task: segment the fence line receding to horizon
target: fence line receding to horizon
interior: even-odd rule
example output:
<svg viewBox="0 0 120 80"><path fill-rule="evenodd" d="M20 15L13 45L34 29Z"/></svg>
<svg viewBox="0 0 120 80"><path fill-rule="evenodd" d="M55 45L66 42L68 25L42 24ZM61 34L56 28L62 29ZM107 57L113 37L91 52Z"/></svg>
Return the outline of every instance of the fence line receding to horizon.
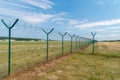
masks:
<svg viewBox="0 0 120 80"><path fill-rule="evenodd" d="M73 35L67 32L59 31L53 28L46 28L48 29L42 28L36 29L34 30L37 35L37 36L33 34L34 37L38 37L36 38L26 38L24 37L22 38L14 36L12 35L19 35L19 33L15 32L14 33L14 28L17 27L18 27L19 19L15 19L17 20L9 27L9 25L2 20L1 21L4 25L1 26L1 27L5 25L8 29L8 36L1 36L0 47L0 78L4 78L3 77L8 75L8 76L12 73L18 72L22 70L26 69L31 66L38 63L47 61L51 59L53 59L59 56L62 56L68 53L73 53L74 50L85 48L85 47L91 45L93 40L89 38L84 37L80 35L75 34ZM28 34L24 34L25 30L26 30L26 26L24 24L25 28L21 34L30 36ZM27 30L29 31L31 37L32 35L32 31L28 28ZM40 38L42 36L45 38ZM1 33L0 35L2 35Z"/></svg>

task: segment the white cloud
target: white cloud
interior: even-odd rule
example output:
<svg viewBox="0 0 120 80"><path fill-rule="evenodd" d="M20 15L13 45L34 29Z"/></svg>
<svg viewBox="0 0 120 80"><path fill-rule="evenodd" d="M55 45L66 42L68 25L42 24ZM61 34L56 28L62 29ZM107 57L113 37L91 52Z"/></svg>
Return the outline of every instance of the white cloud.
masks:
<svg viewBox="0 0 120 80"><path fill-rule="evenodd" d="M94 31L98 32L103 32L108 30L105 29L98 29Z"/></svg>
<svg viewBox="0 0 120 80"><path fill-rule="evenodd" d="M95 39L100 40L116 40L120 38L119 34L97 34L95 37Z"/></svg>
<svg viewBox="0 0 120 80"><path fill-rule="evenodd" d="M108 26L118 24L120 24L120 19L115 19L111 20L108 20L96 22L90 22L92 23L89 22L81 24L76 24L76 27L81 28L88 28L102 26Z"/></svg>
<svg viewBox="0 0 120 80"><path fill-rule="evenodd" d="M54 22L58 24L62 24L64 22L64 18L60 17L57 17L53 19L52 22Z"/></svg>
<svg viewBox="0 0 120 80"><path fill-rule="evenodd" d="M37 23L47 22L50 18L51 20L49 21L57 22L62 20L63 19L62 16L66 14L63 12L54 14L50 14L44 13L38 11L37 12L38 8L47 9L52 8L55 4L49 0L23 0L13 1L9 1L5 0L7 1L2 0L0 3L1 4L0 7L0 13L1 11L0 15L5 15L3 16L18 18L26 22L32 23L36 24ZM30 9L35 7L39 7L33 12L33 11L34 10ZM23 10L27 9L26 10L26 11Z"/></svg>
<svg viewBox="0 0 120 80"><path fill-rule="evenodd" d="M88 22L88 20L86 19L79 20L75 20L69 19L69 23L73 25L77 25L82 24Z"/></svg>
<svg viewBox="0 0 120 80"><path fill-rule="evenodd" d="M67 14L64 12L60 12L62 13L55 14L53 20L52 18L52 22L53 22L60 23L58 22L62 23L60 22L67 20L63 17Z"/></svg>
<svg viewBox="0 0 120 80"><path fill-rule="evenodd" d="M106 29L110 30L119 30L120 28L120 26L111 26Z"/></svg>
<svg viewBox="0 0 120 80"><path fill-rule="evenodd" d="M0 14L8 16L10 16L14 17L19 18L19 19L29 23L33 23L33 24L47 22L49 19L50 21L48 22L52 21L53 22L59 22L64 20L63 16L66 14L63 12L55 14L50 14L38 13L34 13L36 12L32 13L29 12L17 11L18 10L14 11L5 9L5 10L3 9L5 8L1 9L3 8L0 9L4 10L4 12L1 12ZM9 14L8 15L8 13L9 13ZM13 14L14 14L14 15L13 16ZM50 19L51 19L52 20L50 20Z"/></svg>
<svg viewBox="0 0 120 80"><path fill-rule="evenodd" d="M111 35L106 35L106 39L112 40L116 40L119 39L119 35L117 34L109 34Z"/></svg>
<svg viewBox="0 0 120 80"><path fill-rule="evenodd" d="M48 0L12 0L14 1L10 0L12 1L5 0L1 0L0 3L0 8L7 8L12 9L12 10L17 8L22 9L30 9L31 10L36 9L36 7L40 8L41 9L48 9L52 8L55 4L52 2Z"/></svg>
<svg viewBox="0 0 120 80"><path fill-rule="evenodd" d="M26 22L35 24L38 23L51 22L57 22L55 23L62 21L64 18L61 17L65 14L60 13L56 14L41 14L43 13L39 14L41 13L36 14L38 13L34 13L32 14L27 14L23 16L21 16L21 19L25 21Z"/></svg>
<svg viewBox="0 0 120 80"><path fill-rule="evenodd" d="M64 18L61 17L65 14L61 13L55 14L41 14L43 13L39 14L35 13L33 14L29 14L24 16L20 16L23 18L21 19L27 22L36 24L37 23L48 22L46 21L50 20L49 23L50 21L54 22L58 22L64 19Z"/></svg>
<svg viewBox="0 0 120 80"><path fill-rule="evenodd" d="M47 9L52 8L52 6L56 5L52 2L48 0L25 0L22 2L25 2L33 6L35 6L43 9Z"/></svg>
<svg viewBox="0 0 120 80"><path fill-rule="evenodd" d="M119 28L118 30L112 30L110 31L111 35L113 33L119 33L120 32Z"/></svg>
<svg viewBox="0 0 120 80"><path fill-rule="evenodd" d="M118 35L114 34L108 35L110 37L116 37L117 36L118 38Z"/></svg>
<svg viewBox="0 0 120 80"><path fill-rule="evenodd" d="M71 19L66 19L68 23L69 26L80 28L79 27L80 24L83 24L89 21L86 19L79 20Z"/></svg>
<svg viewBox="0 0 120 80"><path fill-rule="evenodd" d="M39 23L44 22L53 17L53 15L47 14L28 14L30 15L22 16L22 19L27 22L34 23Z"/></svg>

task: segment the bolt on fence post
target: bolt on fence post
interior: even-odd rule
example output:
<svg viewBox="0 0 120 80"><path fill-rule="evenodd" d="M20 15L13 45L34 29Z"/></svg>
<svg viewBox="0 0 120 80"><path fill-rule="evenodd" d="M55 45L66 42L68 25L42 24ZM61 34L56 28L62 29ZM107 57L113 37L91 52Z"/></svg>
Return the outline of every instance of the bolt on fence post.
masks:
<svg viewBox="0 0 120 80"><path fill-rule="evenodd" d="M67 33L67 32L62 35L60 32L58 33L62 38L62 55L63 57L64 49L64 37Z"/></svg>
<svg viewBox="0 0 120 80"><path fill-rule="evenodd" d="M71 40L71 54L72 52L72 40L75 35L73 35L67 34L70 36Z"/></svg>
<svg viewBox="0 0 120 80"><path fill-rule="evenodd" d="M46 49L46 59L48 62L48 55L49 43L48 42L49 38L49 34L55 29L53 28L48 32L46 32L43 28L42 31L47 35L47 39L46 46L47 44Z"/></svg>
<svg viewBox="0 0 120 80"><path fill-rule="evenodd" d="M92 44L93 44L92 51L93 49L92 53L94 54L94 40L95 42L94 38L96 34L96 33L91 32L91 33L93 37Z"/></svg>
<svg viewBox="0 0 120 80"><path fill-rule="evenodd" d="M12 24L13 25L9 27L4 21L5 20L1 20L1 21L5 26L6 27L9 29L9 36L8 40L9 38L8 49L8 76L10 76L11 68L11 30L15 25L18 21L20 19L16 19L16 21Z"/></svg>

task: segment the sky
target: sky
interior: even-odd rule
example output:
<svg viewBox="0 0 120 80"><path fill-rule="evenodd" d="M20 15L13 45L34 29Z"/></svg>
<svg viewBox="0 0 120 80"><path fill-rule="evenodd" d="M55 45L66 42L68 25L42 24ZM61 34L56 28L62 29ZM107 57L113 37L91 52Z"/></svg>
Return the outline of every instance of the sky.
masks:
<svg viewBox="0 0 120 80"><path fill-rule="evenodd" d="M60 32L61 34L65 34L63 33L67 32L72 35L75 34L78 36L84 36L88 38L92 38L91 33L91 32L95 32L97 33L95 39L98 40L116 40L120 39L120 0L0 0L0 19L2 19L9 25L7 26L11 26L16 19L19 18L19 20L12 30L12 36L14 37L18 37L37 38L45 38L46 35L45 34L41 29L45 29L47 31L52 30L50 29L54 28L54 30L51 34L51 38L55 38L59 36L60 35L56 33ZM8 29L4 26L2 22L0 22L0 36L7 36L8 34Z"/></svg>

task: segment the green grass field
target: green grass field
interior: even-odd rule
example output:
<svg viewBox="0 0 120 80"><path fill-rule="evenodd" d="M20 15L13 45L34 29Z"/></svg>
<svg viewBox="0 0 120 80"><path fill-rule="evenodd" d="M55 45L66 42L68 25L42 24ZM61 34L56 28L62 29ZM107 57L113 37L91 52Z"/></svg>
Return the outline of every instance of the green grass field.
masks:
<svg viewBox="0 0 120 80"><path fill-rule="evenodd" d="M95 54L92 54L92 45L83 49L78 49L77 51L75 50L76 46L74 41L73 43L73 47L76 52L73 52L73 54L69 55L69 57L59 64L54 64L54 68L50 68L43 72L41 71L31 70L26 73L30 75L24 76L26 77L21 77L21 75L17 75L17 77L9 78L6 80L13 80L13 78L17 80L21 80L20 79L24 80L24 78L27 80L120 80L120 52L119 48L120 48L119 42L99 42L95 44ZM42 63L40 62L46 61L46 43L44 42L12 42L12 49L13 51L11 57L11 68L12 74L18 72L22 71L37 64ZM61 56L61 42L57 41L53 42L50 42L49 45L50 46L49 51L49 59L53 59L58 56ZM1 59L0 65L4 65L2 66L0 66L0 73L1 77L7 75L7 52L1 52L0 57L0 61ZM65 53L69 53L70 51L70 42L65 42L64 49L65 47ZM2 42L1 45L2 50L6 50L7 48L7 44L6 42ZM27 74L25 73L21 73L25 75ZM38 74L43 74L41 75L36 75ZM14 51L14 50L18 50L19 51ZM32 79L30 76L32 75ZM33 72L35 74L32 74ZM21 50L24 49L26 50ZM38 66L37 68L39 68ZM49 67L49 64L48 65Z"/></svg>
<svg viewBox="0 0 120 80"><path fill-rule="evenodd" d="M10 77L4 80L120 80L120 57L119 42L99 42L95 44L95 54L93 55L91 50L92 46L90 46L84 49L77 50L72 54L67 56L67 57L65 56L44 64L39 66L40 65L33 67L31 70L31 68L26 71L21 73L22 74L17 74L14 76Z"/></svg>
<svg viewBox="0 0 120 80"><path fill-rule="evenodd" d="M28 68L29 67L30 67L38 63L46 61L46 43L45 41L41 42L43 41L40 42L34 41L29 42L31 41L27 42L23 41L24 42L16 41L12 41L11 52L11 72L12 74ZM5 76L7 76L8 68L7 70L8 66L8 43L6 42L0 42L0 76L1 78ZM61 56L62 55L61 50L61 41L49 41L49 59L53 59L58 56ZM68 41L64 41L64 53L69 53L70 51L70 42ZM75 42L73 42L73 49L75 49Z"/></svg>
<svg viewBox="0 0 120 80"><path fill-rule="evenodd" d="M31 80L120 80L120 52L119 48L120 48L119 42L115 43L117 42L110 43L108 42L106 43L100 42L95 45L95 53L93 56L91 53L92 47L90 46L82 50L81 51L74 54L70 55L70 57L60 64L55 68L48 71L41 76L36 76ZM29 79L30 78L26 79L29 80ZM118 48L115 48L116 47Z"/></svg>

